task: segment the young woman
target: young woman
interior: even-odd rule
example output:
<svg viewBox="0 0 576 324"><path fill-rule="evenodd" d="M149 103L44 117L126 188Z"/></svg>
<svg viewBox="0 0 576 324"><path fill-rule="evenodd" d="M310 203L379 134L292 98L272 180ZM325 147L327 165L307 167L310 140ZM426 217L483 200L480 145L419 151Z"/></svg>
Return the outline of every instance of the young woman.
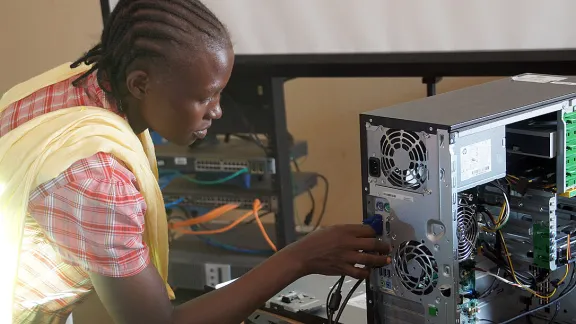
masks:
<svg viewBox="0 0 576 324"><path fill-rule="evenodd" d="M339 225L317 231L282 250L232 284L175 308L170 303L165 283L145 241L147 204L135 174L126 165L131 162L109 153L99 152L75 162L63 172L35 187L30 196L12 308L14 323L62 323L85 296L94 290L116 323L183 323L238 324L267 300L293 281L308 274L347 275L358 278L366 278L370 268L387 264L389 248L376 240L372 228L360 225ZM222 116L219 99L232 71L234 53L228 30L199 0L120 0L104 29L100 42L71 67L89 66L68 78L40 88L25 97L0 108L0 138L41 116L72 107L87 106L103 108L125 118L135 135L151 128L173 143L187 145L204 137L212 121ZM378 252L374 254L361 253L360 250ZM354 264L364 264L366 268L356 268Z"/></svg>

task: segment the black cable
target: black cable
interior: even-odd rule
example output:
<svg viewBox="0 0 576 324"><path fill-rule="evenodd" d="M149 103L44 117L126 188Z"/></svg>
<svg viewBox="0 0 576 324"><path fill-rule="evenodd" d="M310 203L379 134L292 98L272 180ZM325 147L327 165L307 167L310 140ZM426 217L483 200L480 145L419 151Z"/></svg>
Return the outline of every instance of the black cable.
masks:
<svg viewBox="0 0 576 324"><path fill-rule="evenodd" d="M329 324L333 323L334 312L337 311L340 305L341 297L341 290L346 276L341 276L338 280L332 287L329 292L327 296L326 305L326 309L328 321Z"/></svg>
<svg viewBox="0 0 576 324"><path fill-rule="evenodd" d="M241 115L239 116L244 126L248 128L250 137L257 145L263 149L266 155L268 155L268 148L265 146L257 135L253 124L249 120L246 115L244 108L239 105L234 99L234 98L226 93L222 93L222 97L227 97L232 104L236 109L237 112Z"/></svg>
<svg viewBox="0 0 576 324"><path fill-rule="evenodd" d="M498 286L499 281L498 280L497 278L494 278L492 282L489 286L483 293L479 293L477 299L482 299L488 297ZM499 275L500 270L499 268L496 274L497 275Z"/></svg>
<svg viewBox="0 0 576 324"><path fill-rule="evenodd" d="M555 311L552 317L548 323L551 324L553 324L559 312L560 306L560 302L556 302L555 307Z"/></svg>
<svg viewBox="0 0 576 324"><path fill-rule="evenodd" d="M315 225L313 229L313 231L319 228L320 226L326 211L327 201L328 201L329 189L329 182L327 178L323 175L321 174L317 174L317 178L318 177L324 181L325 185L325 194L322 205L320 214L319 215Z"/></svg>
<svg viewBox="0 0 576 324"><path fill-rule="evenodd" d="M310 198L311 202L311 208L307 215L305 217L303 222L306 226L310 225L311 222L314 216L315 210L315 199L314 197L311 189L310 189L308 190L307 190L309 198ZM301 172L298 162L294 159L292 159L295 169L297 172Z"/></svg>
<svg viewBox="0 0 576 324"><path fill-rule="evenodd" d="M335 324L339 323L340 318L351 297L353 294L363 281L363 279L359 279L361 280L357 280L357 281L352 288L348 293L342 304L334 322Z"/></svg>
<svg viewBox="0 0 576 324"><path fill-rule="evenodd" d="M230 134L240 139L251 142L259 147L264 151L267 156L268 152L268 149L260 139L257 134L253 133L249 133L248 135L238 134Z"/></svg>
<svg viewBox="0 0 576 324"><path fill-rule="evenodd" d="M500 323L501 324L508 324L514 322L514 321L541 310L551 306L551 305L560 301L576 289L576 283L573 283L576 274L576 272L573 267L573 269L572 276L570 282L571 284L573 282L572 287L564 289L560 295L555 300L545 304L537 307L533 309L522 313L510 319Z"/></svg>
<svg viewBox="0 0 576 324"><path fill-rule="evenodd" d="M576 277L576 268L575 270L573 266L572 271L572 275L569 282L560 294L560 296L563 296L566 292L570 288L571 284L573 290L575 286L576 288L576 282L573 282ZM556 318L559 313L560 307L560 303L559 301L555 301L556 305L555 306L555 311L552 318L550 319L549 324L553 324Z"/></svg>

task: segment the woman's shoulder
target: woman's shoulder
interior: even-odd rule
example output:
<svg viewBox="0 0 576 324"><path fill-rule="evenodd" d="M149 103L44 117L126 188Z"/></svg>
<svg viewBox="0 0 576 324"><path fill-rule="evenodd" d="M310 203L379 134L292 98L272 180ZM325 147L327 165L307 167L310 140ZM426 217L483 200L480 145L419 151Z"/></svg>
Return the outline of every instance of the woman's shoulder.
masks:
<svg viewBox="0 0 576 324"><path fill-rule="evenodd" d="M72 83L77 76L72 77L40 89L27 96L20 100L13 103L3 110L0 116L0 137L4 135L13 129L30 120L43 114L55 111L61 109L79 106L91 106L104 107L104 93L97 84L95 75L91 75L85 81L83 87L75 87Z"/></svg>

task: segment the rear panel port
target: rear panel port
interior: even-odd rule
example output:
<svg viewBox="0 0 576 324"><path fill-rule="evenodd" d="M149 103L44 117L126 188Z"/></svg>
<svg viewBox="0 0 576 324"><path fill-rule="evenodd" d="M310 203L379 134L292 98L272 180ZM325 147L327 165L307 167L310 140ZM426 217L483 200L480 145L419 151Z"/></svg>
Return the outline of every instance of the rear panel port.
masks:
<svg viewBox="0 0 576 324"><path fill-rule="evenodd" d="M380 177L381 173L380 165L380 161L378 158L372 157L373 158L369 158L369 175L372 177Z"/></svg>

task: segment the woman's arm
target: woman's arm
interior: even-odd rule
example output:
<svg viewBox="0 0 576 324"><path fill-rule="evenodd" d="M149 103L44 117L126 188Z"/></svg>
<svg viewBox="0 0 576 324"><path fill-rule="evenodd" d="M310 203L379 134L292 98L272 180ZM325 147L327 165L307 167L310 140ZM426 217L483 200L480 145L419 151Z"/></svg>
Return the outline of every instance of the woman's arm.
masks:
<svg viewBox="0 0 576 324"><path fill-rule="evenodd" d="M296 265L281 254L272 257L236 281L220 289L211 292L177 307L173 308L167 297L165 287L155 268L151 265L138 275L126 278L112 278L99 275L90 275L93 283L101 301L117 324L148 323L170 323L179 324L184 323L205 324L239 324L274 295L299 277L300 270Z"/></svg>
<svg viewBox="0 0 576 324"><path fill-rule="evenodd" d="M368 274L368 269L355 268L353 264L363 264L369 266L381 266L390 262L389 258L381 255L373 255L356 252L360 250L388 253L389 248L373 239L374 233L370 227L358 225L333 227L313 233L300 241L282 250L242 277L228 285L177 307L173 308L167 297L165 287L155 268L151 265L137 275L125 278L110 278L95 274L90 276L101 301L117 324L149 323L154 324L166 323L181 324L187 323L202 324L239 324L281 290L300 277L312 273L318 273L332 275L348 275L358 278L365 278Z"/></svg>

